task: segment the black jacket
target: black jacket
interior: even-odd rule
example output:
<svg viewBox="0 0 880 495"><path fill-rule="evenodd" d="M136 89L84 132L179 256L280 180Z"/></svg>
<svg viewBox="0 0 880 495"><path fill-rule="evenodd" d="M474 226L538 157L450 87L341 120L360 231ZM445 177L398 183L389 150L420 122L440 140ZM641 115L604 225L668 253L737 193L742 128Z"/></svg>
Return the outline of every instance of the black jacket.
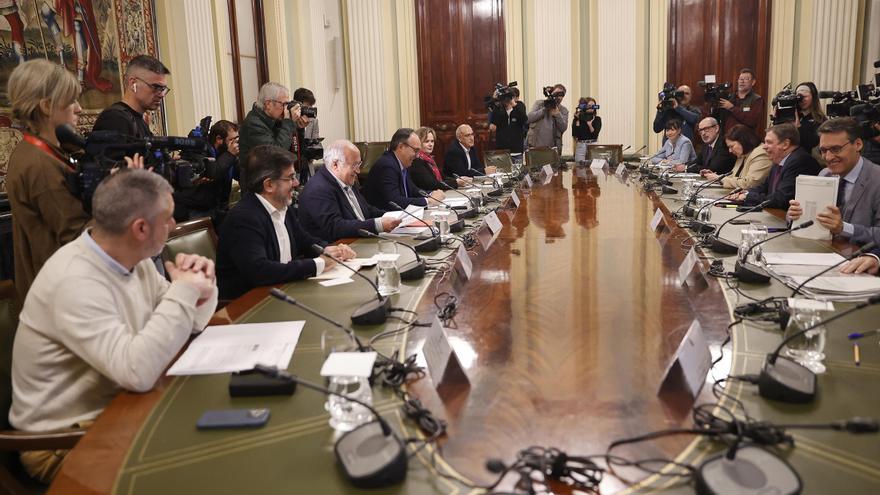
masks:
<svg viewBox="0 0 880 495"><path fill-rule="evenodd" d="M709 151L710 145L704 142L701 150L697 157L697 162L688 168L688 172L698 172L704 169L708 169L717 174L723 174L731 171L737 158L730 153L723 136L719 135L711 152L711 156L709 156Z"/></svg>
<svg viewBox="0 0 880 495"><path fill-rule="evenodd" d="M484 167L478 156L475 146L470 148L469 152L471 163L470 169L468 166L468 162L464 149L458 141L454 140L447 149L445 156L444 171L444 175L454 177L455 175L462 176L480 176L484 174Z"/></svg>
<svg viewBox="0 0 880 495"><path fill-rule="evenodd" d="M525 106L522 102L518 102L514 106L509 115L504 108L494 109L490 114L490 124L496 125L495 138L497 149L506 149L513 153L522 153L524 149L524 140L528 117Z"/></svg>
<svg viewBox="0 0 880 495"><path fill-rule="evenodd" d="M789 201L795 198L796 178L800 175L817 175L822 168L814 158L801 147L797 147L786 159L776 189L772 190L774 179L779 170L778 164L774 164L766 180L760 185L749 190L745 200L746 205L756 205L768 199L772 201L765 207L772 208L788 209Z"/></svg>
<svg viewBox="0 0 880 495"><path fill-rule="evenodd" d="M230 211L220 228L216 268L220 299L230 299L238 297L254 287L285 283L316 276L316 264L311 258L316 256L312 250L312 244L326 245L323 241L310 235L301 227L293 209L288 207L285 222L290 240L292 261L281 264L278 242L270 215L254 193L243 193L242 198Z"/></svg>
<svg viewBox="0 0 880 495"><path fill-rule="evenodd" d="M409 170L410 177L417 187L427 191L453 189L458 187L455 178L445 178L442 182L437 180L429 163L419 158L415 158Z"/></svg>
<svg viewBox="0 0 880 495"><path fill-rule="evenodd" d="M391 200L404 208L410 205L427 206L427 200L420 195L421 190L416 186L407 172L406 186L404 186L404 177L396 157L391 151L386 151L373 165L369 172L363 192L368 201L377 208L391 210L396 209L388 204Z"/></svg>
<svg viewBox="0 0 880 495"><path fill-rule="evenodd" d="M358 230L362 229L378 234L374 219L383 215L385 211L369 204L356 187L352 187L356 199L366 220L358 219L342 188L329 170L321 165L305 187L298 200L298 215L303 228L310 234L329 242L344 238L360 237Z"/></svg>

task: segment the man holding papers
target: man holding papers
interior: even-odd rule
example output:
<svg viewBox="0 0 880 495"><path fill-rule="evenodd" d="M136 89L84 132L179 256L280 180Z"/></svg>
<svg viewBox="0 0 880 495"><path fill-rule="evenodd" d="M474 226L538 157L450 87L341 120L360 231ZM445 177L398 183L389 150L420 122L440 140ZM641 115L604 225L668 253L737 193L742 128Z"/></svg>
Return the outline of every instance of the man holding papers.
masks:
<svg viewBox="0 0 880 495"><path fill-rule="evenodd" d="M53 254L37 275L25 301L13 347L12 374L13 395L9 418L15 428L36 433L89 425L121 389L146 393L153 385L193 332L202 330L216 308L217 296L213 262L201 256L180 254L174 263L166 262L165 267L171 282L159 275L151 258L161 253L169 233L174 229L172 188L162 176L145 170L121 170L103 181L93 195L93 227ZM29 475L47 483L55 476L67 452L63 451L22 452L21 460Z"/></svg>
<svg viewBox="0 0 880 495"><path fill-rule="evenodd" d="M279 284L312 277L333 266L334 261L325 255L315 257L312 246L327 243L305 232L294 213L289 207L292 201L292 193L298 183L293 154L274 146L261 144L252 150L245 165L248 191L229 212L220 229L217 253L217 272L220 297L224 299L236 298L254 287ZM326 251L331 255L344 260L354 258L355 252L345 244L327 247Z"/></svg>
<svg viewBox="0 0 880 495"><path fill-rule="evenodd" d="M820 172L820 176L836 176L840 178L836 205L828 204L817 216L817 221L832 233L859 245L874 241L880 241L880 167L859 155L863 146L859 125L856 120L850 117L829 119L819 127L820 144L818 150L826 160L827 167ZM798 220L803 214L803 208L797 200L791 200L787 216L792 221Z"/></svg>
<svg viewBox="0 0 880 495"><path fill-rule="evenodd" d="M361 164L360 152L354 144L346 140L338 140L330 145L324 152L324 167L320 168L307 184L299 198L298 216L306 231L328 242L333 242L339 239L359 236L358 230L364 230L375 233L389 232L400 224L400 220L382 216L386 211L370 205L354 186L357 179Z"/></svg>

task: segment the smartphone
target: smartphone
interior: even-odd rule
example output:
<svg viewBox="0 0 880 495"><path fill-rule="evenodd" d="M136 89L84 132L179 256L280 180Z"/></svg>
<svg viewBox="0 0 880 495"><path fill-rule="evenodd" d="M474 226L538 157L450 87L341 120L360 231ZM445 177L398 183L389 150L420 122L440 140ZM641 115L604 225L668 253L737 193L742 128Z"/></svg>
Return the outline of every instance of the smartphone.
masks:
<svg viewBox="0 0 880 495"><path fill-rule="evenodd" d="M738 219L736 220L731 220L729 223L732 225L747 225L751 223L751 221L749 220L742 219Z"/></svg>
<svg viewBox="0 0 880 495"><path fill-rule="evenodd" d="M210 410L205 412L198 420L196 424L198 429L215 429L236 428L259 427L265 425L269 418L270 412L268 408L256 408L254 409Z"/></svg>

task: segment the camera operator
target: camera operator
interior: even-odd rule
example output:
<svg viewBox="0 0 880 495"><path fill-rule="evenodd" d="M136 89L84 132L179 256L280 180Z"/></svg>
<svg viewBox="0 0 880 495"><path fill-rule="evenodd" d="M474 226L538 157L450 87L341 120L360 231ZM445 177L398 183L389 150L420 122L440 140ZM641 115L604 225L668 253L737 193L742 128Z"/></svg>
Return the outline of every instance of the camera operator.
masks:
<svg viewBox="0 0 880 495"><path fill-rule="evenodd" d="M818 128L827 118L819 103L819 92L813 82L802 82L797 87L793 95L788 87L779 93L773 100L773 110L771 116L773 124L792 122L798 129L800 137L801 146L810 153L819 143ZM789 113L782 111L783 107L788 107L796 101L795 109Z"/></svg>
<svg viewBox="0 0 880 495"><path fill-rule="evenodd" d="M683 85L672 91L673 86L668 83L664 87L664 91L658 95L659 102L656 106L657 110L653 124L653 132L658 133L664 132L663 143L666 139L665 130L666 123L671 119L682 120L682 134L693 142L694 136L694 128L699 121L702 113L698 107L690 105L693 92L689 86Z"/></svg>
<svg viewBox="0 0 880 495"><path fill-rule="evenodd" d="M865 133L864 144L861 154L864 158L873 162L874 163L880 163L880 121L874 122L870 125L870 130L862 130Z"/></svg>
<svg viewBox="0 0 880 495"><path fill-rule="evenodd" d="M140 55L133 58L126 68L123 80L123 96L122 100L111 105L102 111L97 118L93 127L92 131L116 131L135 138L145 138L153 135L145 119L145 112L157 110L165 96L169 93L170 89L167 85L167 76L171 72L157 59L147 55Z"/></svg>
<svg viewBox="0 0 880 495"><path fill-rule="evenodd" d="M576 108L572 124L572 135L575 141L575 161L580 162L586 160L587 145L597 141L601 129L602 123L601 118L596 114L599 106L594 98L590 97L581 97Z"/></svg>
<svg viewBox="0 0 880 495"><path fill-rule="evenodd" d="M240 154L239 161L242 166L240 170L240 182L243 186L249 183L247 176L247 171L248 156L251 150L257 146L266 144L279 147L286 151L290 150L292 146L292 137L295 131L296 121L301 117L301 110L300 105L290 101L290 91L282 85L274 82L267 82L260 89L258 99L242 123L240 129Z"/></svg>
<svg viewBox="0 0 880 495"><path fill-rule="evenodd" d="M174 192L175 207L174 216L176 221L181 222L196 218L210 217L217 228L227 212L232 179L238 166L239 144L238 126L234 123L226 120L219 120L212 126L208 135L208 141L214 161L207 161L204 175L193 182L194 187L180 189Z"/></svg>
<svg viewBox="0 0 880 495"><path fill-rule="evenodd" d="M737 83L737 91L732 101L722 98L718 102L717 115L714 115L723 125L725 135L734 125L741 124L753 130L756 134L760 134L758 128L765 109L763 97L757 94L753 89L756 83L756 77L754 71L748 68L744 68L739 71Z"/></svg>
<svg viewBox="0 0 880 495"><path fill-rule="evenodd" d="M561 153L562 145L562 136L567 129L569 111L562 103L566 93L566 88L561 83L554 86L542 88L546 99L536 101L527 116L527 121L529 125L528 142L528 147L556 147Z"/></svg>
<svg viewBox="0 0 880 495"><path fill-rule="evenodd" d="M300 116L295 119L296 125L296 131L293 137L291 150L297 158L297 167L299 175L299 182L304 186L311 175L311 164L314 160L314 155L309 152L312 143L319 139L319 127L315 105L316 99L313 92L306 88L298 88L293 95L293 100L301 105ZM323 156L323 150L319 155Z"/></svg>
<svg viewBox="0 0 880 495"><path fill-rule="evenodd" d="M517 102L514 93L515 87L504 86L495 91L493 97L494 103L489 115L489 132L495 132L496 149L506 149L513 153L522 153L524 149L523 134L523 127L528 122L528 118L525 106L522 102Z"/></svg>

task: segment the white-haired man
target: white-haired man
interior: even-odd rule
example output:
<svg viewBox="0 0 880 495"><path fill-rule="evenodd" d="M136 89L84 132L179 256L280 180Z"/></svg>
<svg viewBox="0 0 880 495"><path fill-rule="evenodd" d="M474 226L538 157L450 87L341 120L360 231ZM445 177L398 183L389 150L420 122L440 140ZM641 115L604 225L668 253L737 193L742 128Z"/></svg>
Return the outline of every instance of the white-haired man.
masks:
<svg viewBox="0 0 880 495"><path fill-rule="evenodd" d="M258 100L243 121L239 130L239 163L243 165L248 163L248 156L253 148L260 145L276 145L285 151L291 151L293 137L296 127L296 120L300 118L301 109L299 103L288 107L290 100L290 91L283 85L273 82L268 82L260 87ZM244 166L241 171L240 184L247 184L246 171Z"/></svg>

